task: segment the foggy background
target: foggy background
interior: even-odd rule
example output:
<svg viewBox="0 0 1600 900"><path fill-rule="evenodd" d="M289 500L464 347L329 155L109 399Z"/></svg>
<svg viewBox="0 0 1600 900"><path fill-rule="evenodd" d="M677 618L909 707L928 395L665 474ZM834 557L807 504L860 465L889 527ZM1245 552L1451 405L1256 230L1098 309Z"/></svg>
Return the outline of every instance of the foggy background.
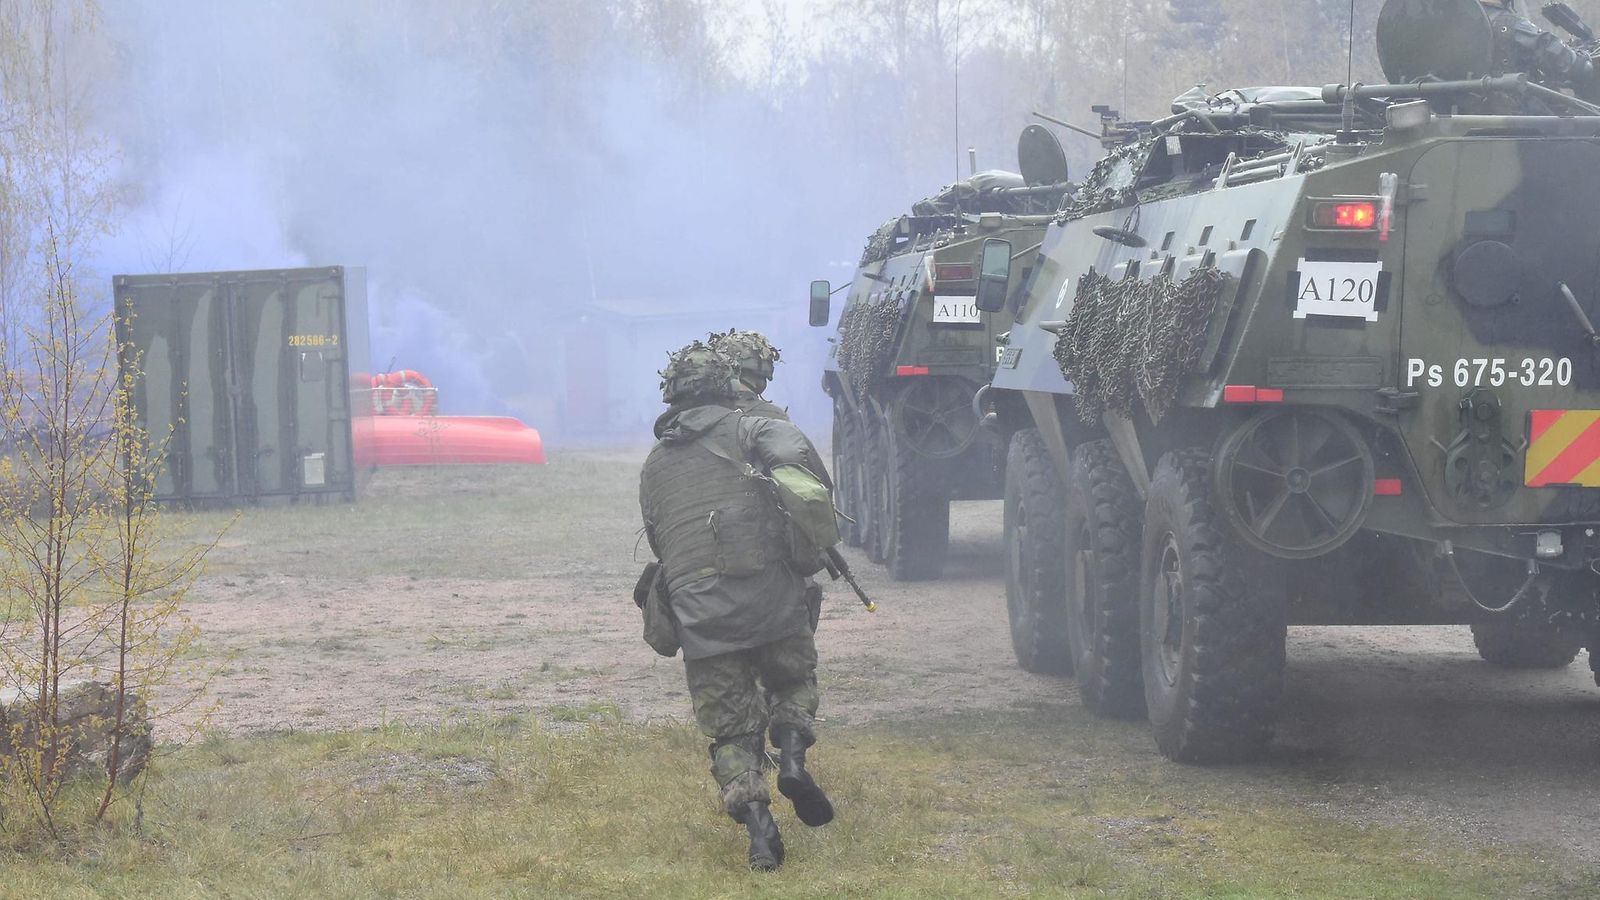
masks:
<svg viewBox="0 0 1600 900"><path fill-rule="evenodd" d="M559 2L555 0L254 0L119 0L89 8L90 28L60 16L62 84L103 149L117 208L89 257L98 275L322 265L367 267L374 368L414 368L433 378L445 413L519 415L555 442L644 439L660 406L655 374L669 350L716 327L767 330L785 354L769 395L812 429L829 421L818 377L830 330L805 327L806 284L812 278L846 281L869 231L967 170L965 147L977 147L979 168L1015 168L1014 141L1035 108L1095 128L1089 105L1109 102L1136 118L1159 116L1188 86L1343 82L1346 68L1348 0L750 0ZM1355 78L1381 81L1371 36L1380 0L1356 0ZM1061 132L1076 174L1099 156L1096 142ZM1600 2L1575 4L1595 22Z"/></svg>

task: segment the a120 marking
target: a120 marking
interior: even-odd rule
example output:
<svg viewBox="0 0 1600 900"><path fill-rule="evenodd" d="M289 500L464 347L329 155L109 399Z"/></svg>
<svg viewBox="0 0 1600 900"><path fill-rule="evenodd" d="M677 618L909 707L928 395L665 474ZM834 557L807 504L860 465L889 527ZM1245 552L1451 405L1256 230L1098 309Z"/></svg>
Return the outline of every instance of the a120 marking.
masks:
<svg viewBox="0 0 1600 900"><path fill-rule="evenodd" d="M1376 280L1371 278L1360 279L1348 277L1341 278L1331 277L1326 279L1326 292L1322 292L1319 280L1306 279L1303 284L1297 300L1312 300L1322 302L1342 302L1372 304L1376 297Z"/></svg>
<svg viewBox="0 0 1600 900"><path fill-rule="evenodd" d="M1452 364L1429 364L1421 359L1412 358L1407 360L1407 387L1416 386L1420 381L1429 387L1442 387L1447 381L1457 387L1482 386L1498 387L1508 383L1518 384L1525 387L1546 386L1569 386L1572 380L1573 364L1569 358L1526 358L1519 360L1510 360L1503 358L1459 358Z"/></svg>

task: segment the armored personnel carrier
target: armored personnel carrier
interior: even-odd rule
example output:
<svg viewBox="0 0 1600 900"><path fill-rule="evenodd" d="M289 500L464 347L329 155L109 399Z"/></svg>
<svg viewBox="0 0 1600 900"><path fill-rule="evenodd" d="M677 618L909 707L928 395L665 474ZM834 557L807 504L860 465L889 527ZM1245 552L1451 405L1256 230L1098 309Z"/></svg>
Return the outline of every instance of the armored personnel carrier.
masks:
<svg viewBox="0 0 1600 900"><path fill-rule="evenodd" d="M845 301L822 382L834 405L833 468L847 543L862 547L897 580L934 579L942 574L949 531L950 501L999 497L1005 448L994 434L981 429L973 398L995 370L996 334L1010 326L1005 311L981 312L975 305L980 249L989 238L1014 248L1003 262L1008 284L1023 285L1047 224L1068 185L1065 156L1051 133L1032 125L1018 143L1022 174L982 171L913 206L912 213L891 219L870 237ZM832 288L821 280L811 285L811 325L828 325Z"/></svg>
<svg viewBox="0 0 1600 900"><path fill-rule="evenodd" d="M1026 670L1075 671L1084 703L1103 715L1148 717L1161 753L1184 762L1237 759L1269 743L1280 702L1287 624L1470 624L1482 658L1502 667L1564 667L1600 635L1600 240L1600 94L1594 34L1562 3L1543 10L1569 37L1542 31L1507 2L1387 0L1376 33L1387 84L1194 92L1095 167L1047 229L988 392L992 423L1008 442L1004 497L1008 605L1015 655ZM1013 271L981 271L975 302L986 311L1008 308ZM1027 248L987 235L981 256L998 259Z"/></svg>

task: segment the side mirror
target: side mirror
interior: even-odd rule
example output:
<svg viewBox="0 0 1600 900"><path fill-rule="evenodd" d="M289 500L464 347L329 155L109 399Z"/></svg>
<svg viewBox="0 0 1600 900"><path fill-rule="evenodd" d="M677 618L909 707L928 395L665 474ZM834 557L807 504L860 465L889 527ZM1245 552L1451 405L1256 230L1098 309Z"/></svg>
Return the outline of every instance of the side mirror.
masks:
<svg viewBox="0 0 1600 900"><path fill-rule="evenodd" d="M828 325L831 312L831 290L829 282L824 279L810 282L810 293L809 324L814 327L823 327Z"/></svg>
<svg viewBox="0 0 1600 900"><path fill-rule="evenodd" d="M1003 239L991 238L985 240L982 247L977 292L975 303L978 308L986 312L997 312L1003 308L1007 297L1012 251L1010 242Z"/></svg>

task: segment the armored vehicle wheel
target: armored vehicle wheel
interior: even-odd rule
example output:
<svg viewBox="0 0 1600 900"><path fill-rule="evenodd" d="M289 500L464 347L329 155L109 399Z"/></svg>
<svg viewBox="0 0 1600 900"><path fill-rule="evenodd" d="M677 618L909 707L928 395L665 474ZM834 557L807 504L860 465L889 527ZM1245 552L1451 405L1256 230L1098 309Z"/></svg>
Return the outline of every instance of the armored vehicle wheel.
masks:
<svg viewBox="0 0 1600 900"><path fill-rule="evenodd" d="M1067 634L1081 699L1088 709L1103 716L1132 717L1144 714L1137 593L1141 518L1136 489L1109 440L1086 442L1073 451L1064 522L1066 576Z"/></svg>
<svg viewBox="0 0 1600 900"><path fill-rule="evenodd" d="M931 468L929 461L908 447L905 441L889 427L885 426L887 453L885 473L887 505L881 527L884 562L888 567L890 578L897 581L933 580L942 575L949 534L949 502L944 482Z"/></svg>
<svg viewBox="0 0 1600 900"><path fill-rule="evenodd" d="M1018 432L1011 438L1006 467L1003 518L1006 559L1006 597L1012 644L1019 665L1026 671L1066 674L1072 672L1072 656L1067 634L1066 571L1060 560L1065 546L1065 492L1039 431L1030 428Z"/></svg>
<svg viewBox="0 0 1600 900"><path fill-rule="evenodd" d="M847 546L857 547L862 546L864 493L862 489L858 461L861 454L861 443L855 418L848 412L836 404L835 408L832 439L832 473L835 486L835 503L844 517L840 522L840 536Z"/></svg>
<svg viewBox="0 0 1600 900"><path fill-rule="evenodd" d="M1142 669L1148 715L1161 753L1181 762L1220 762L1246 757L1262 750L1270 740L1282 692L1286 631L1283 599L1248 583L1240 568L1245 552L1234 543L1215 500L1209 453L1189 449L1164 454L1153 476L1146 502L1141 555L1140 614Z"/></svg>
<svg viewBox="0 0 1600 900"><path fill-rule="evenodd" d="M1480 657L1493 666L1516 669L1559 669L1570 665L1575 659L1584 641L1576 634L1558 630L1550 626L1531 622L1512 622L1508 623L1476 623L1471 626L1472 636Z"/></svg>

